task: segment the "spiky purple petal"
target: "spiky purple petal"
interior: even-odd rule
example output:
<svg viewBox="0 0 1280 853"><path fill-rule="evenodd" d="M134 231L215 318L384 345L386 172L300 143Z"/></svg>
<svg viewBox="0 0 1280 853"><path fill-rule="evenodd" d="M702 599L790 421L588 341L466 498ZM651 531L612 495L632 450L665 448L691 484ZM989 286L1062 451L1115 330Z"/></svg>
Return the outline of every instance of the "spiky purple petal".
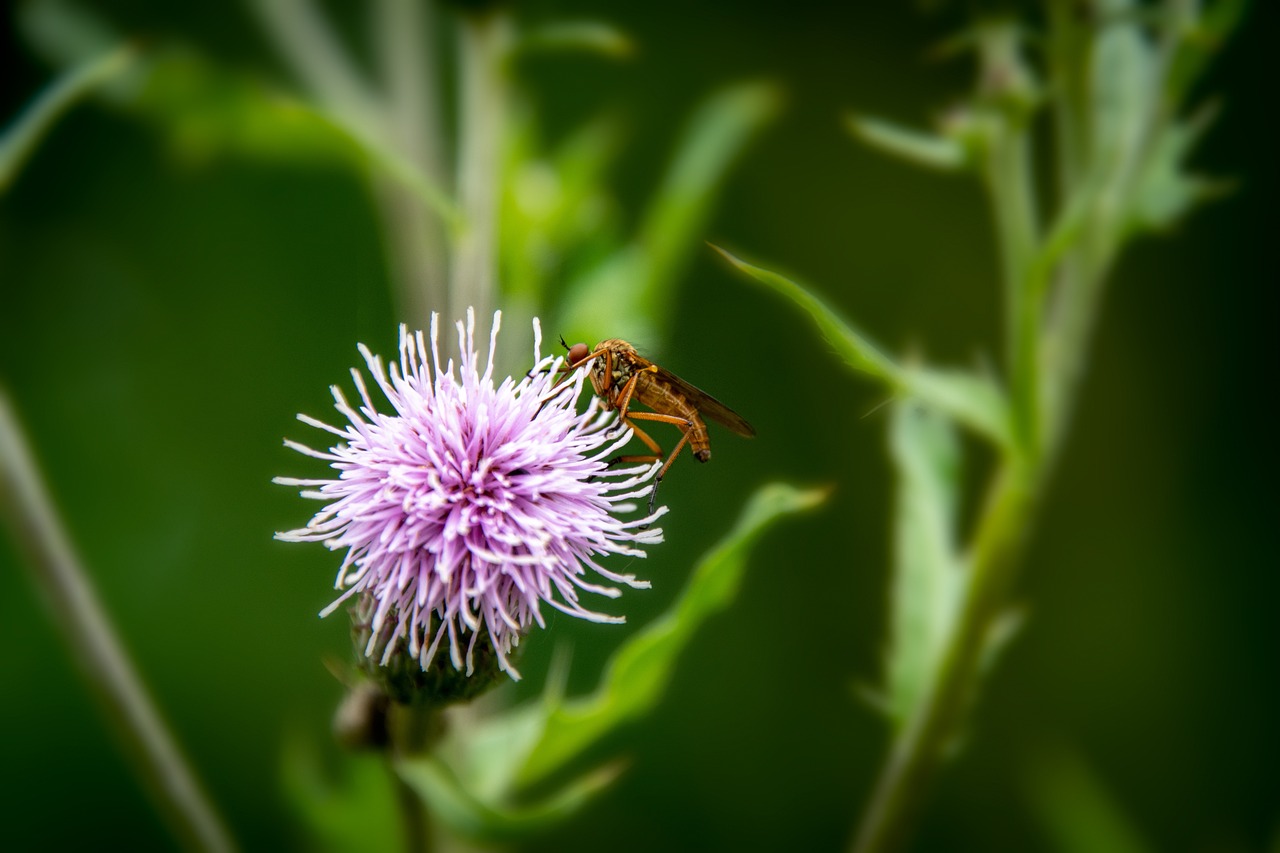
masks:
<svg viewBox="0 0 1280 853"><path fill-rule="evenodd" d="M518 679L508 655L532 624L544 625L541 604L593 621L623 621L585 608L579 600L580 590L615 598L619 589L587 580L587 569L606 581L643 589L648 583L601 567L595 557L611 554L644 557L640 546L661 542L662 530L647 526L666 511L625 522L618 515L635 510L630 501L650 494L655 466L608 469L605 462L631 437L593 395L585 413L576 410L586 371L581 370L557 385L560 358L541 357L541 330L535 318L534 370L522 378L493 383L494 353L502 313L495 313L484 371L479 370L473 311L465 324L457 322L460 364L439 362L438 316L432 315L429 352L424 336L401 327L399 361L386 365L361 344L367 370L395 413L378 412L361 371L351 371L360 398L354 404L334 385L335 407L350 423L338 428L301 414L298 419L342 439L325 453L287 440L292 449L330 462L338 479L276 478L281 484L310 487L301 494L328 503L304 528L276 535L285 541L320 541L333 550L346 550L335 585L345 592L321 614L326 616L351 596L368 592L376 602L367 656L381 651L384 663L404 642L425 670L446 638L453 666L471 671L475 640L486 632L503 669Z"/></svg>

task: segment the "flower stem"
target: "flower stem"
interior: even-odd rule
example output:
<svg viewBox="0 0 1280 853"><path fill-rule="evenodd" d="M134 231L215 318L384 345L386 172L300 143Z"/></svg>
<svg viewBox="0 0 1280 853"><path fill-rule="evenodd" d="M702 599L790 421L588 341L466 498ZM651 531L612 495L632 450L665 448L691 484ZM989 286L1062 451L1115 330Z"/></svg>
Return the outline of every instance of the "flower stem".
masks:
<svg viewBox="0 0 1280 853"><path fill-rule="evenodd" d="M387 751L388 769L392 776L397 802L402 818L406 853L429 853L434 847L429 811L425 807L420 795L397 771L396 766L400 760L424 754L441 735L443 722L437 711L426 705L406 705L392 702L390 709L390 730L391 742Z"/></svg>
<svg viewBox="0 0 1280 853"><path fill-rule="evenodd" d="M13 412L4 389L0 388L0 514L8 525L90 685L98 695L138 773L177 837L190 849L226 851L234 849L232 839L170 733L101 606L35 465L33 455Z"/></svg>
<svg viewBox="0 0 1280 853"><path fill-rule="evenodd" d="M1010 380L1015 435L1024 451L1034 455L1038 441L1039 422L1037 352L1040 328L1041 299L1029 286L1029 273L1034 262L1038 242L1034 193L1032 186L1030 144L1025 127L1009 127L992 145L987 171L988 188L996 221L1005 295L1007 362Z"/></svg>

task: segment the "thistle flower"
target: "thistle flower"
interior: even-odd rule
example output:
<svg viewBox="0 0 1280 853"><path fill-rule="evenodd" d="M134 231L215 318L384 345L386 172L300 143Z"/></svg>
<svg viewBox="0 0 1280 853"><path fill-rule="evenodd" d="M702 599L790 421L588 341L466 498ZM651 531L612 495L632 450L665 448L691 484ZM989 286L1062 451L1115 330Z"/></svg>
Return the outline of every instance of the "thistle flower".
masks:
<svg viewBox="0 0 1280 853"><path fill-rule="evenodd" d="M279 484L308 487L302 496L328 502L304 528L276 535L284 541L320 541L333 550L347 549L335 585L344 593L320 614L326 616L355 594L372 599L373 613L365 655L385 665L402 646L427 670L446 636L453 668L472 674L477 640L491 642L500 669L519 679L508 655L534 623L545 628L542 604L597 623L625 621L587 609L578 599L582 590L613 598L621 594L617 586L588 582L586 569L608 582L646 589L649 583L603 568L596 558L610 553L644 558L639 546L661 542L662 531L648 526L666 510L625 522L617 514L635 511L634 500L649 494L656 465L609 470L606 462L631 436L593 395L585 414L575 411L586 371L556 383L562 359L541 356L541 329L535 318L534 370L519 380L493 381L494 356L502 312L495 313L483 374L474 347L475 317L469 309L466 324L457 322L459 365L440 366L437 314L431 317L429 358L424 336L400 326L400 360L386 369L381 358L359 345L368 370L395 413L386 415L376 408L360 370L351 370L361 401L357 410L334 385L335 407L350 423L337 428L300 413L300 420L340 438L326 453L286 439L286 446L328 462L338 473L334 479L275 478Z"/></svg>

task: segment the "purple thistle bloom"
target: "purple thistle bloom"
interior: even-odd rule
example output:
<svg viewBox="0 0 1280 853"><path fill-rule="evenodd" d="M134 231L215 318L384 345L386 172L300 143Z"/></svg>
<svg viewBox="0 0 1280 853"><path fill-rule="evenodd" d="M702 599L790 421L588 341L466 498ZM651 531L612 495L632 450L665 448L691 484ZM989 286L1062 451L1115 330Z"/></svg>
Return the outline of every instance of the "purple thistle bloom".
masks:
<svg viewBox="0 0 1280 853"><path fill-rule="evenodd" d="M286 440L286 446L328 462L339 473L336 479L275 478L279 484L309 487L302 496L329 502L304 528L276 535L284 541L320 541L333 550L347 549L335 586L346 591L320 614L325 617L352 595L369 593L376 603L366 657L385 641L380 662L385 665L403 641L425 671L446 635L454 668L471 670L477 638L486 633L502 669L519 679L507 656L533 622L545 628L541 603L594 622L621 622L625 619L593 612L579 603L579 589L617 598L619 589L586 581L586 568L610 582L646 589L649 583L602 568L595 557L612 553L644 558L638 546L662 541L662 531L647 526L667 510L627 522L613 514L634 511L633 500L649 495L657 465L609 470L605 461L630 439L630 429L617 430L616 413L604 410L594 395L585 414L575 411L586 370L556 385L561 358L541 357L541 329L535 318L534 370L518 381L508 378L495 388L492 373L501 312L495 313L484 373L474 348L475 314L469 310L466 325L457 323L461 365L440 367L437 314L431 319L430 360L422 331L412 335L401 325L399 362L386 371L382 359L359 345L369 371L395 412L379 413L359 370L351 370L362 405L353 409L337 386L332 388L337 408L351 423L339 429L302 414L299 419L342 439L326 453Z"/></svg>

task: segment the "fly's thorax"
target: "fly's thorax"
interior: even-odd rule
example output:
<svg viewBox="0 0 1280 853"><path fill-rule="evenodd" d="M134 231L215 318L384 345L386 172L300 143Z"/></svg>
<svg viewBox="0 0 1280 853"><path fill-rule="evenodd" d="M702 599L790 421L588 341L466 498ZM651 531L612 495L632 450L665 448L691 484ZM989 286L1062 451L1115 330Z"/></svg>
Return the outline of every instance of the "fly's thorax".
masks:
<svg viewBox="0 0 1280 853"><path fill-rule="evenodd" d="M607 402L612 403L612 399L627 383L632 377L635 365L631 357L635 352L634 348L623 340L608 340L598 344L595 351L600 353L595 359L591 368L590 378L595 392Z"/></svg>

